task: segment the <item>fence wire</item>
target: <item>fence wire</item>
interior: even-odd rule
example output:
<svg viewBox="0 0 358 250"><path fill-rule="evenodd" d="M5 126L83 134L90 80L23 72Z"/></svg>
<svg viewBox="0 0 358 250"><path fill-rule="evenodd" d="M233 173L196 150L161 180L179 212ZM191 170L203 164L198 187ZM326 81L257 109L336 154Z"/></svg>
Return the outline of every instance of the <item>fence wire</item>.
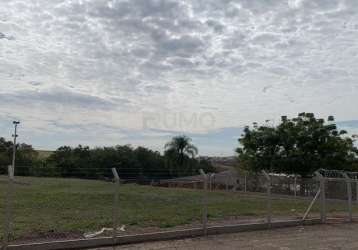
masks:
<svg viewBox="0 0 358 250"><path fill-rule="evenodd" d="M16 176L12 182L6 174L6 169L1 169L4 175L0 176L0 209L2 226L0 231L2 244L70 239L80 239L114 235L113 225L116 225L115 235L126 235L167 230L197 228L204 228L203 223L208 226L256 223L274 223L278 221L297 220L319 218L322 213L322 205L319 194L320 180L316 178L300 178L292 176L272 175L266 176L262 174L214 173L199 174L195 176L170 179L163 178L155 179L135 176L128 170L124 173L118 172L121 179L118 187L113 180L113 174L110 169L96 169L95 174L101 178L95 179L91 176L84 176L79 173L71 172L71 177L47 177L46 173L37 174L44 177L32 176ZM348 206L347 182L343 180L326 180L324 192L326 198L324 203L327 218L348 218L349 208L354 218L357 211L357 182L352 181L351 191L352 207ZM17 171L23 171L30 168L18 166ZM118 202L114 199L118 190ZM11 227L6 227L9 220ZM61 171L52 169L50 171Z"/></svg>

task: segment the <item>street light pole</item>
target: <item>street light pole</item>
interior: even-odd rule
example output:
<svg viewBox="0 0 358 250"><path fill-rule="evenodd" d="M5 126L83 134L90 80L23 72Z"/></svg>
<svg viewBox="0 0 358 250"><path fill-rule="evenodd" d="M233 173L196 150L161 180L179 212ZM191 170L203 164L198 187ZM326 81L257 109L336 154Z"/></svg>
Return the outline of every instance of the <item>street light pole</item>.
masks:
<svg viewBox="0 0 358 250"><path fill-rule="evenodd" d="M12 171L11 175L13 179L14 176L15 168L16 152L16 141L18 136L17 131L17 126L21 123L18 121L13 121L14 127L14 134L12 135L14 138L13 146L13 150L12 167Z"/></svg>

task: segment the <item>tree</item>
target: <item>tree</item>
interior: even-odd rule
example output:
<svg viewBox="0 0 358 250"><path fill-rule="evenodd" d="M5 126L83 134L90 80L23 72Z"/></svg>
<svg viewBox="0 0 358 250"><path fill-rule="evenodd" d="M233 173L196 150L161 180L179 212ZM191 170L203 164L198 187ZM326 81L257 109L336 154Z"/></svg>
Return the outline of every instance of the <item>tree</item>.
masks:
<svg viewBox="0 0 358 250"><path fill-rule="evenodd" d="M197 152L196 147L191 144L189 138L186 138L186 145L182 146L183 142L178 143L178 150L174 152L174 147L168 150L175 153L171 159L179 160L181 158L187 168L183 171L179 168L174 168L171 174L165 163L168 158L157 151L153 151L144 147L140 147L134 148L129 145L119 145L111 147L100 147L92 148L80 145L76 147L64 146L60 147L55 151L46 159L39 159L37 151L34 150L31 145L23 144L17 144L17 149L15 175L39 176L56 177L70 177L92 179L108 179L113 178L111 168L117 168L120 178L128 180L138 181L150 181L154 179L166 179L177 176L190 175L199 168L211 170L212 166L210 162L200 162L194 157ZM12 157L13 143L0 137L0 174L7 174L7 166L11 164Z"/></svg>
<svg viewBox="0 0 358 250"><path fill-rule="evenodd" d="M174 152L178 157L179 164L181 165L185 162L184 161L185 156L189 156L192 158L196 156L198 152L198 150L191 142L191 138L188 137L184 135L180 135L182 136L177 136L172 138L172 140L165 145L165 150L170 152Z"/></svg>
<svg viewBox="0 0 358 250"><path fill-rule="evenodd" d="M51 155L46 161L47 167L42 173L46 174L45 170L56 170L56 176L94 179L112 178L113 176L111 168L117 168L120 178L128 180L137 180L141 179L145 180L169 178L169 174L164 165L164 157L158 152L143 147L139 147L134 149L129 145L119 145L112 147L97 147L92 149L87 146L80 145L74 148L67 146L60 147L54 152Z"/></svg>
<svg viewBox="0 0 358 250"><path fill-rule="evenodd" d="M17 149L16 152L16 162L15 175L30 175L30 167L35 163L38 153L34 150L32 146L24 143L15 145ZM4 138L0 137L0 160L1 174L7 173L7 166L12 164L13 141L8 141Z"/></svg>
<svg viewBox="0 0 358 250"><path fill-rule="evenodd" d="M189 174L186 172L190 171L190 163L189 159L194 157L198 154L198 150L191 142L191 138L188 137L184 135L179 135L181 136L176 136L172 138L172 140L165 144L165 153L166 159L170 161L170 165L173 165L170 170L172 173L175 168L177 164L181 169L177 171L179 171L183 172L185 174ZM184 167L185 163L188 166Z"/></svg>
<svg viewBox="0 0 358 250"><path fill-rule="evenodd" d="M298 174L305 177L311 174L318 168L335 169L352 169L354 163L357 159L357 149L354 145L353 138L346 136L347 131L343 130L338 130L334 123L334 116L329 116L328 123L323 119L318 119L311 113L300 113L297 118L289 119L284 115L281 119L281 123L276 127L264 125L263 126L245 127L243 135L239 140L241 147L237 148L238 157L241 164L244 168L254 171L258 171L265 169L270 171L291 174Z"/></svg>
<svg viewBox="0 0 358 250"><path fill-rule="evenodd" d="M149 177L152 179L158 179L169 178L169 173L167 169L165 168L165 164L164 157L157 151L153 151L149 149L142 147L137 147L134 151L135 158L138 163L138 164L140 171L141 176L145 177Z"/></svg>

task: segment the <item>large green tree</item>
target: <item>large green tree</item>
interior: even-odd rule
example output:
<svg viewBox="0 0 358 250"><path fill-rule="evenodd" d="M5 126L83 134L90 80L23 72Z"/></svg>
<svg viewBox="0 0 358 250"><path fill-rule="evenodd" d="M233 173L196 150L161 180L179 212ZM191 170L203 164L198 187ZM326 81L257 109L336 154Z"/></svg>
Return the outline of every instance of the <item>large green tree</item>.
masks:
<svg viewBox="0 0 358 250"><path fill-rule="evenodd" d="M298 174L304 177L310 175L318 168L335 169L344 169L348 170L352 169L357 158L357 149L354 145L353 138L348 136L346 130L339 130L334 122L334 116L329 116L327 122L323 119L318 119L311 113L300 113L297 117L290 119L283 115L280 123L276 126L263 125L259 127L255 122L253 128L245 127L243 135L239 140L241 146L236 149L241 166L249 170L258 171L265 169L274 172L293 174Z"/></svg>

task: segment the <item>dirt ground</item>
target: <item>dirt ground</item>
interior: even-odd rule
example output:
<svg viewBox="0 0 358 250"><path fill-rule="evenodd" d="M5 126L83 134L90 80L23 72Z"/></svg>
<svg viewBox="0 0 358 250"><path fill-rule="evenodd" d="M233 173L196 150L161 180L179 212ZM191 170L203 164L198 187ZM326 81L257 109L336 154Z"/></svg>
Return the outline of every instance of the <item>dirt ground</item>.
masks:
<svg viewBox="0 0 358 250"><path fill-rule="evenodd" d="M358 223L348 224L349 223L337 224L331 223L326 225L304 226L270 230L218 235L198 238L169 241L147 243L107 248L97 248L96 250L156 250L172 249L179 250L205 250L209 249L222 250L236 249L245 250L255 250L259 249L266 250L327 250L350 249L358 249L358 240L357 236L358 230Z"/></svg>

